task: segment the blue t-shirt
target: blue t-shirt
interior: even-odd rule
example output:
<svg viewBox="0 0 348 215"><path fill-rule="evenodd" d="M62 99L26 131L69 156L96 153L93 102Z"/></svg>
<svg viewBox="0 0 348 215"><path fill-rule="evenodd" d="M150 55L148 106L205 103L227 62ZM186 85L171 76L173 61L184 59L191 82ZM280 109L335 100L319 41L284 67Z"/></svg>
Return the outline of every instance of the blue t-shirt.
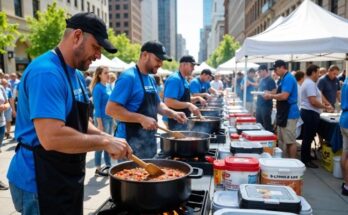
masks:
<svg viewBox="0 0 348 215"><path fill-rule="evenodd" d="M11 88L10 87L6 87L5 90L6 94L8 99L11 99L13 97Z"/></svg>
<svg viewBox="0 0 348 215"><path fill-rule="evenodd" d="M200 93L205 93L209 91L207 90L209 90L211 86L210 87L210 82L202 82L199 77L198 77L191 80L190 85L190 90L191 94Z"/></svg>
<svg viewBox="0 0 348 215"><path fill-rule="evenodd" d="M106 116L105 110L107 103L111 94L111 86L108 84L104 85L101 83L97 83L93 89L92 96L93 96L94 112L94 117L99 118L105 118L110 119L111 117L107 115Z"/></svg>
<svg viewBox="0 0 348 215"><path fill-rule="evenodd" d="M298 96L297 84L296 80L293 75L291 75L288 71L282 80L281 78L280 84L281 88L281 92L285 92L289 93L288 102L290 105L289 113L288 115L288 119L298 119L300 116L299 109L297 104Z"/></svg>
<svg viewBox="0 0 348 215"><path fill-rule="evenodd" d="M318 87L319 89L325 97L330 103L334 108L335 102L336 104L337 91L341 90L340 89L339 80L336 78L335 77L332 81L328 76L329 75L324 75L326 76L321 77L318 82Z"/></svg>
<svg viewBox="0 0 348 215"><path fill-rule="evenodd" d="M137 112L144 99L144 92L136 67L132 67L124 71L117 80L114 88L110 96L109 100L125 107L128 111L133 112ZM146 92L156 92L157 96L156 102L157 106L160 102L160 98L157 92L154 78L152 76L148 75L141 74L141 78L143 79L144 85ZM125 122L118 122L117 126L116 137L126 138Z"/></svg>
<svg viewBox="0 0 348 215"><path fill-rule="evenodd" d="M267 77L261 79L260 83L259 84L259 91L271 91L275 89L276 89L276 85L274 80L273 80L271 76L267 76ZM257 106L262 106L271 107L273 105L273 101L270 99L271 100L266 100L261 96L259 95L257 98L257 103L256 101Z"/></svg>
<svg viewBox="0 0 348 215"><path fill-rule="evenodd" d="M339 122L340 126L347 129L348 127L348 79L345 79L345 80L342 86L341 93L341 104L342 112L340 117L340 121Z"/></svg>
<svg viewBox="0 0 348 215"><path fill-rule="evenodd" d="M34 127L33 120L40 118L47 118L65 121L72 108L72 92L70 88L69 83L58 57L53 51L49 51L35 59L27 68L23 74L22 80L19 85L16 125L15 130L15 137L17 141L33 146L40 144ZM33 152L21 147L14 156L10 164L7 176L10 182L22 189L29 192L37 193ZM80 84L84 89L87 97L86 86L81 72L68 66L68 74L71 78L74 95L76 100L85 102L82 90Z"/></svg>
<svg viewBox="0 0 348 215"><path fill-rule="evenodd" d="M183 97L185 89L187 89L189 88L189 84L185 78L183 78L179 72L176 72L171 75L168 78L165 83L164 90L164 100L167 98L169 98L177 100L181 99Z"/></svg>
<svg viewBox="0 0 348 215"><path fill-rule="evenodd" d="M253 95L250 93L253 91L255 91L255 87L253 85L249 85L248 87L247 85L246 94L246 101L249 102L253 102ZM244 90L244 78L241 82L241 89ZM247 77L248 79L248 81L255 83L255 80L251 78Z"/></svg>

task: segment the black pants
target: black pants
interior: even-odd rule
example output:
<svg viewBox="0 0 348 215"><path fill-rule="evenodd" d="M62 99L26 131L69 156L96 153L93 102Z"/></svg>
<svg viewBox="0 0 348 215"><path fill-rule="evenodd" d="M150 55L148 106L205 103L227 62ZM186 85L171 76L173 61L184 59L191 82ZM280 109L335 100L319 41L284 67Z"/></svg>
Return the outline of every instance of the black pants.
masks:
<svg viewBox="0 0 348 215"><path fill-rule="evenodd" d="M272 106L267 106L257 105L256 110L256 120L257 122L262 124L263 128L264 126L265 130L267 130L271 132L273 132L273 127L271 122Z"/></svg>
<svg viewBox="0 0 348 215"><path fill-rule="evenodd" d="M311 145L312 141L313 141L317 131L318 126L320 119L320 114L316 112L311 110L301 109L301 117L303 121L302 130L301 132L302 136L301 157L301 161L305 163L309 162L311 159L310 155Z"/></svg>

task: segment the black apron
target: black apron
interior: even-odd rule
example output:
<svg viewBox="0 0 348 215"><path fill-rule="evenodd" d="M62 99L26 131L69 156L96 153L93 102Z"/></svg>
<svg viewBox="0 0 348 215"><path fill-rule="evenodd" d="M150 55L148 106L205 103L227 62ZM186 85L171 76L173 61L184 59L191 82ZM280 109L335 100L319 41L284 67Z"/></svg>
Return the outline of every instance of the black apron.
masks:
<svg viewBox="0 0 348 215"><path fill-rule="evenodd" d="M40 145L32 147L24 143L19 142L16 148L16 152L21 147L31 150L34 152L36 181L38 190L38 196L40 212L41 215L62 215L83 215L84 182L85 172L85 163L86 153L68 154L55 151L47 151ZM57 47L55 50L58 56L66 74L72 94L72 108L67 117L65 125L83 133L87 133L89 112L89 103L77 101L74 96L72 84L68 73L66 64L60 51ZM84 96L85 101L88 102L88 99L82 86L79 79L78 80L79 84Z"/></svg>
<svg viewBox="0 0 348 215"><path fill-rule="evenodd" d="M155 138L156 131L151 131L143 129L140 123L136 123L124 122L126 129L126 140L133 150L133 153L137 156L141 158L153 158L157 152L157 148L156 137ZM153 118L157 120L157 115L158 111L156 99L157 95L156 91L152 92L146 92L143 81L142 76L139 70L138 66L136 66L137 73L141 82L144 93L144 97L142 102L139 108L136 112L137 113Z"/></svg>
<svg viewBox="0 0 348 215"><path fill-rule="evenodd" d="M277 112L276 117L276 125L280 127L286 127L288 118L289 111L291 106L287 100L285 100L281 101L277 100L276 105ZM281 93L281 87L282 81L280 81L277 90L277 94L280 93ZM284 81L285 76L289 73L287 71L286 73L282 78Z"/></svg>
<svg viewBox="0 0 348 215"><path fill-rule="evenodd" d="M186 123L187 124L178 123L176 120L168 118L168 128L171 130L178 130L183 131L188 129L188 124ZM185 88L185 85L184 88L184 92L183 96L178 100L181 102L191 102L190 95L190 90L189 88ZM175 111L184 112L186 116L186 117L190 117L191 113L189 109L188 108L182 109L176 109L170 108ZM179 70L179 74L182 81L185 81L180 72Z"/></svg>

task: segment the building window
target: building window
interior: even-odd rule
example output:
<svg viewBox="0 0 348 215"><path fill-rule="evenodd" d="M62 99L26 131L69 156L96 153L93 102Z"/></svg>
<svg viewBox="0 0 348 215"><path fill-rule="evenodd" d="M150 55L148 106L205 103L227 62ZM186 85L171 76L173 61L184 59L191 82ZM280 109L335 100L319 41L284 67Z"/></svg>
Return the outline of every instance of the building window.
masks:
<svg viewBox="0 0 348 215"><path fill-rule="evenodd" d="M331 12L335 13L336 15L338 11L338 0L331 0Z"/></svg>
<svg viewBox="0 0 348 215"><path fill-rule="evenodd" d="M112 22L109 22L109 27L112 28Z"/></svg>
<svg viewBox="0 0 348 215"><path fill-rule="evenodd" d="M322 6L322 2L323 4L322 0L318 0L316 1L319 6Z"/></svg>
<svg viewBox="0 0 348 215"><path fill-rule="evenodd" d="M84 11L84 0L81 0L81 11Z"/></svg>
<svg viewBox="0 0 348 215"><path fill-rule="evenodd" d="M124 13L124 18L128 18L128 13Z"/></svg>
<svg viewBox="0 0 348 215"><path fill-rule="evenodd" d="M74 0L74 6L77 7L78 7L78 0Z"/></svg>
<svg viewBox="0 0 348 215"><path fill-rule="evenodd" d="M70 3L70 0L67 0L67 3Z"/></svg>
<svg viewBox="0 0 348 215"><path fill-rule="evenodd" d="M112 18L112 14L110 12L109 16L109 20L113 19Z"/></svg>
<svg viewBox="0 0 348 215"><path fill-rule="evenodd" d="M118 12L116 15L117 20L118 19L120 18L120 14Z"/></svg>
<svg viewBox="0 0 348 215"><path fill-rule="evenodd" d="M128 10L128 4L124 4L123 7L124 10Z"/></svg>
<svg viewBox="0 0 348 215"><path fill-rule="evenodd" d="M116 22L116 27L120 27L120 22Z"/></svg>
<svg viewBox="0 0 348 215"><path fill-rule="evenodd" d="M118 10L120 10L120 5L115 5L115 9Z"/></svg>
<svg viewBox="0 0 348 215"><path fill-rule="evenodd" d="M129 33L127 30L123 32L126 34L127 37Z"/></svg>
<svg viewBox="0 0 348 215"><path fill-rule="evenodd" d="M33 16L36 18L38 18L37 14L38 13L36 12L40 10L39 5L39 0L33 0Z"/></svg>
<svg viewBox="0 0 348 215"><path fill-rule="evenodd" d="M90 12L90 4L91 3L87 2L87 12Z"/></svg>
<svg viewBox="0 0 348 215"><path fill-rule="evenodd" d="M95 6L93 4L92 8L92 12L95 13Z"/></svg>
<svg viewBox="0 0 348 215"><path fill-rule="evenodd" d="M22 1L20 0L14 0L15 14L17 16L23 17L21 16L23 16L22 11Z"/></svg>
<svg viewBox="0 0 348 215"><path fill-rule="evenodd" d="M122 34L121 33L120 31L116 31L117 36L118 34Z"/></svg>
<svg viewBox="0 0 348 215"><path fill-rule="evenodd" d="M124 22L124 27L128 27L128 22L126 22L128 21Z"/></svg>

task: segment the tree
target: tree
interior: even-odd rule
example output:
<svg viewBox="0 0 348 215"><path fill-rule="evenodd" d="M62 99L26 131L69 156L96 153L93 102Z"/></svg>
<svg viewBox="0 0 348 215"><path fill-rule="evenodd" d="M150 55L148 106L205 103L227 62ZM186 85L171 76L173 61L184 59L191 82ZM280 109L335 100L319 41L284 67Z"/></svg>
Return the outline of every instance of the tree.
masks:
<svg viewBox="0 0 348 215"><path fill-rule="evenodd" d="M63 8L59 8L56 2L52 2L54 3L50 5L49 4L46 12L37 11L37 18L33 17L28 17L27 22L31 33L27 36L27 40L30 42L30 46L27 50L27 53L31 56L35 57L40 55L49 50L54 48L59 42L65 30L66 26L65 20L67 17L67 13Z"/></svg>
<svg viewBox="0 0 348 215"><path fill-rule="evenodd" d="M233 36L226 34L225 36L224 34L223 40L220 42L218 47L209 58L207 63L211 66L215 68L219 66L221 64L232 58L235 54L235 52L240 46L240 44L235 39Z"/></svg>
<svg viewBox="0 0 348 215"><path fill-rule="evenodd" d="M162 68L168 70L173 71L178 69L179 65L179 63L173 59L171 62L167 61L163 61L163 65Z"/></svg>
<svg viewBox="0 0 348 215"><path fill-rule="evenodd" d="M17 24L9 24L5 12L0 12L0 33L1 31L0 38L0 54L4 54L7 52L5 48L9 46L14 46L15 44L16 35L20 35L19 34L18 30L17 32L18 26Z"/></svg>
<svg viewBox="0 0 348 215"><path fill-rule="evenodd" d="M103 53L106 56L111 59L115 57L117 57L123 61L127 63L133 62L137 62L139 58L140 54L140 50L141 48L140 44L135 43L131 43L131 42L124 33L121 34L116 36L113 30L112 29L108 29L108 36L111 43L118 49L117 53L113 54L109 53L104 50Z"/></svg>

